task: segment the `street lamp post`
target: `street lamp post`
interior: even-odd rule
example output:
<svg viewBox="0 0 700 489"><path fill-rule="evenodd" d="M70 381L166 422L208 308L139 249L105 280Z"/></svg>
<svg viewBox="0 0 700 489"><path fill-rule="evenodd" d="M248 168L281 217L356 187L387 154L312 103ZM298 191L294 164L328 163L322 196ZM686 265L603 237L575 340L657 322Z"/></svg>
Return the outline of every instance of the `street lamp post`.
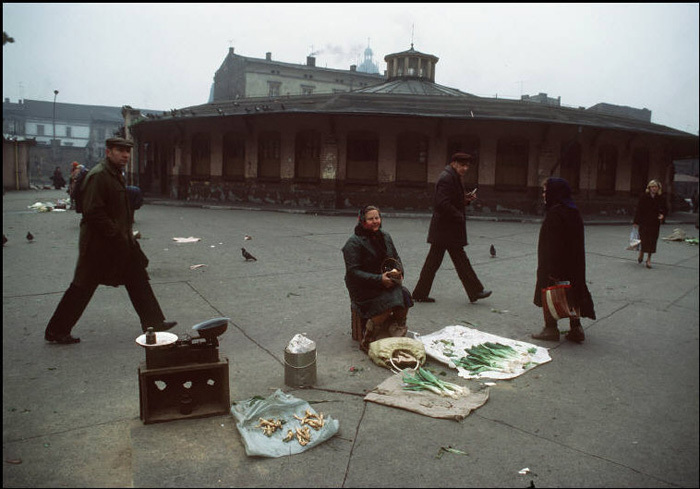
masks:
<svg viewBox="0 0 700 489"><path fill-rule="evenodd" d="M51 143L52 155L52 165L55 169L56 164L55 159L56 159L55 136L56 136L55 131L56 106L56 98L59 92L58 90L54 90L53 113L53 135Z"/></svg>

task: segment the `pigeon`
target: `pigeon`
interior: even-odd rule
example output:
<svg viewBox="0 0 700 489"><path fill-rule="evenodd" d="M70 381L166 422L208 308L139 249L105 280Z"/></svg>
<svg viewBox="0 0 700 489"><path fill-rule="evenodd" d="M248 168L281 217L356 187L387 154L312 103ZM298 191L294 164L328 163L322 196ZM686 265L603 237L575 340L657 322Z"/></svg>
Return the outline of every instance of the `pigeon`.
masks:
<svg viewBox="0 0 700 489"><path fill-rule="evenodd" d="M247 260L245 261L251 261L249 260L257 261L257 259L252 255L248 252L247 252L245 248L241 248L242 252L242 256Z"/></svg>
<svg viewBox="0 0 700 489"><path fill-rule="evenodd" d="M5 245L8 240L8 239L3 233L3 246Z"/></svg>
<svg viewBox="0 0 700 489"><path fill-rule="evenodd" d="M30 233L32 232L28 232L26 236L27 240L31 242L34 238L34 236Z"/></svg>
<svg viewBox="0 0 700 489"><path fill-rule="evenodd" d="M490 252L491 258L495 258L496 256L496 252L495 248L493 244L491 244L490 248Z"/></svg>

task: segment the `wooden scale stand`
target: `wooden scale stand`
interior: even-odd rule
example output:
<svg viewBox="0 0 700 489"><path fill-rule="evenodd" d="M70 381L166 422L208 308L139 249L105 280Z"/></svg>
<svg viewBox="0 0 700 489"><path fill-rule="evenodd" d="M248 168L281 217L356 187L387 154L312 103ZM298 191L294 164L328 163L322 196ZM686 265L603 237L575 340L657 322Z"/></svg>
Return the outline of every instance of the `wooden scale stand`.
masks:
<svg viewBox="0 0 700 489"><path fill-rule="evenodd" d="M141 363L138 369L140 402L140 418L146 424L176 420L227 414L230 408L229 377L229 366L227 357L219 357L218 345L218 337L226 331L229 318L216 318L198 324L191 328L198 332L199 337L180 339L177 335L167 332L147 333L137 337L136 342L146 349L146 361Z"/></svg>

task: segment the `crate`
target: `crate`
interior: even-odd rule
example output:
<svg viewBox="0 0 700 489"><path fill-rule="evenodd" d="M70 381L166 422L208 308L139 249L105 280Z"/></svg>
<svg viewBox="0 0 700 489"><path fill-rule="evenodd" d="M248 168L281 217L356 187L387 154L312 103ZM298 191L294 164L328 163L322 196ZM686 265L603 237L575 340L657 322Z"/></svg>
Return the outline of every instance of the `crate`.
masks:
<svg viewBox="0 0 700 489"><path fill-rule="evenodd" d="M367 319L362 318L359 309L353 304L351 304L351 323L352 339L356 341L361 341L364 336Z"/></svg>
<svg viewBox="0 0 700 489"><path fill-rule="evenodd" d="M221 357L220 361L208 363L195 363L170 367L156 368L148 368L145 362L141 363L138 370L140 401L140 417L145 424L192 418L198 418L217 415L228 414L230 407L229 378L229 366L227 357Z"/></svg>

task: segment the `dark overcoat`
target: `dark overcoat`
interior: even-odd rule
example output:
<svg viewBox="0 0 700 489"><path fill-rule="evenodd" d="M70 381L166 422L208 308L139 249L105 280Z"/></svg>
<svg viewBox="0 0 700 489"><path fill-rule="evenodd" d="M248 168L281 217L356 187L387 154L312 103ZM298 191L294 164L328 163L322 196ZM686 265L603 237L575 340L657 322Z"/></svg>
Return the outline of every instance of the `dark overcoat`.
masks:
<svg viewBox="0 0 700 489"><path fill-rule="evenodd" d="M572 286L572 294L580 309L581 316L595 319L594 305L586 283L585 240L583 222L578 209L568 207L562 204L557 204L548 209L539 233L537 279L534 302L538 307L542 307L542 300L541 293L542 289L552 285L557 281L569 281Z"/></svg>
<svg viewBox="0 0 700 489"><path fill-rule="evenodd" d="M383 286L381 268L384 259L372 245L368 237L364 235L353 234L347 241L342 249L346 268L345 282L352 302L359 307L361 314L364 318L370 318L396 306L405 307L403 296L402 287L398 285L388 289ZM382 234L386 245L387 257L395 259L401 264L399 255L389 234L380 230L376 232Z"/></svg>
<svg viewBox="0 0 700 489"><path fill-rule="evenodd" d="M100 284L114 286L123 285L130 273L144 273L148 262L132 232L133 218L123 176L120 171L106 160L102 160L86 176L82 184L82 217L80 225L79 254L73 281L76 285Z"/></svg>
<svg viewBox="0 0 700 489"><path fill-rule="evenodd" d="M435 245L447 247L463 247L467 245L466 218L464 196L464 190L461 177L449 164L441 173L436 183L434 201L434 209L430 224L427 242Z"/></svg>
<svg viewBox="0 0 700 489"><path fill-rule="evenodd" d="M648 253L655 253L660 230L661 221L657 218L659 214L667 215L667 206L664 198L659 195L653 197L649 194L645 193L639 199L634 218L633 223L638 225L641 242L641 251Z"/></svg>

